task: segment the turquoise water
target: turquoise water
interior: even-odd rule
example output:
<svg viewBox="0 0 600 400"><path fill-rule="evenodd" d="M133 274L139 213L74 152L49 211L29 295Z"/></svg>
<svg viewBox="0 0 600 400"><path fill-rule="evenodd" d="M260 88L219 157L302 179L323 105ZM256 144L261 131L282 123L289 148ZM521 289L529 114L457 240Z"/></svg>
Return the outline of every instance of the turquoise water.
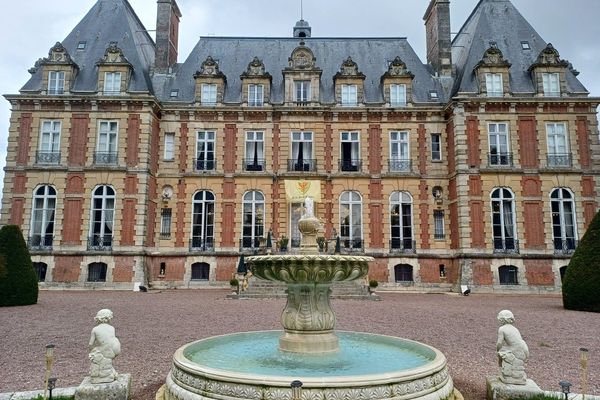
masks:
<svg viewBox="0 0 600 400"><path fill-rule="evenodd" d="M337 332L340 342L340 352L321 356L315 355L302 355L282 352L278 350L278 343L281 332L276 331L252 332L210 338L191 345L184 349L184 356L191 361L209 368L237 373L277 376L312 377L329 376L329 377L367 375L401 371L425 365L435 358L435 352L427 347L400 339L383 336L351 332Z"/></svg>

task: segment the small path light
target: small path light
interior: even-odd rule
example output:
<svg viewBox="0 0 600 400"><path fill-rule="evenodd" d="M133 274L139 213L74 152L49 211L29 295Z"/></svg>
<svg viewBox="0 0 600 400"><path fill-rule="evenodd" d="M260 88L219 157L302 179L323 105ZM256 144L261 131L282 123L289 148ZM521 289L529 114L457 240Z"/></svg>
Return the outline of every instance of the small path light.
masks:
<svg viewBox="0 0 600 400"><path fill-rule="evenodd" d="M566 381L560 381L559 384L561 387L562 394L563 392L565 396L565 400L568 400L568 394L570 393L570 389L572 385L570 382L565 380Z"/></svg>
<svg viewBox="0 0 600 400"><path fill-rule="evenodd" d="M292 400L301 400L302 394L302 388L303 384L300 380L296 380L291 382L292 398Z"/></svg>
<svg viewBox="0 0 600 400"><path fill-rule="evenodd" d="M49 400L52 400L53 398L52 394L53 390L56 386L56 384L57 378L49 378L48 380L48 384L47 388L49 392Z"/></svg>
<svg viewBox="0 0 600 400"><path fill-rule="evenodd" d="M49 379L53 362L54 352L54 348L56 347L52 344L48 344L46 347L45 358L46 356L46 366L45 377L44 396L44 400L47 399L47 392L49 385Z"/></svg>
<svg viewBox="0 0 600 400"><path fill-rule="evenodd" d="M584 399L587 391L588 375L588 370L589 352L587 348L582 347L580 350L580 357L581 375L582 399L586 400Z"/></svg>

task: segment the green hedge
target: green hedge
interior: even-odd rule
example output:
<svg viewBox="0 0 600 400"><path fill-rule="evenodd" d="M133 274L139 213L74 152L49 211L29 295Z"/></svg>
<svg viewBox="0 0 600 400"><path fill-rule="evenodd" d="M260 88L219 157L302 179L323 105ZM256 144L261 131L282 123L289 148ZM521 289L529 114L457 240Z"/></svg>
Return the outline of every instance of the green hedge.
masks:
<svg viewBox="0 0 600 400"><path fill-rule="evenodd" d="M587 231L581 240L566 270L562 285L563 301L564 308L572 310L600 312L600 211L592 221Z"/></svg>
<svg viewBox="0 0 600 400"><path fill-rule="evenodd" d="M0 229L0 306L5 306L28 305L37 303L38 293L38 283L37 275L33 268L30 254L20 229L14 225L8 225Z"/></svg>

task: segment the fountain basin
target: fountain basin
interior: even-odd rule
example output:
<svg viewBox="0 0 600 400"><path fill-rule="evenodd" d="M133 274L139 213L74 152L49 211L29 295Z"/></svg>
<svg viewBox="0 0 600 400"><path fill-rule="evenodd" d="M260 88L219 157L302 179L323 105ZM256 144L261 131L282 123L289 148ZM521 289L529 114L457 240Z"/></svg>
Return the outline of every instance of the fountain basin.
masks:
<svg viewBox="0 0 600 400"><path fill-rule="evenodd" d="M340 351L323 355L297 354L277 351L277 342L282 331L264 331L241 333L210 338L187 344L176 351L165 389L165 400L177 399L184 400L216 399L225 400L261 400L292 399L290 383L296 379L303 382L302 399L329 400L346 399L350 400L371 399L425 399L429 400L454 399L453 383L448 373L445 356L435 348L414 341L386 336L353 332L337 332L340 342Z"/></svg>

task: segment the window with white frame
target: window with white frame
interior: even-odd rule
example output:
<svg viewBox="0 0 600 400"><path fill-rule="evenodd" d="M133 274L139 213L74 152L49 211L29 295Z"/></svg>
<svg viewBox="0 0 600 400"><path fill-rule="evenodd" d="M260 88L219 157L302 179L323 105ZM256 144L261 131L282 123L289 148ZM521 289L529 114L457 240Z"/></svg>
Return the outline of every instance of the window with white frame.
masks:
<svg viewBox="0 0 600 400"><path fill-rule="evenodd" d="M302 80L303 81L294 81L294 86L295 90L294 101L301 103L306 103L310 101L310 81L306 81Z"/></svg>
<svg viewBox="0 0 600 400"><path fill-rule="evenodd" d="M96 249L108 249L112 248L113 236L113 230L115 203L115 192L113 188L107 185L97 186L92 195L92 201L89 238L88 247Z"/></svg>
<svg viewBox="0 0 600 400"><path fill-rule="evenodd" d="M558 97L561 95L560 88L560 77L559 73L542 73L543 91L545 97Z"/></svg>
<svg viewBox="0 0 600 400"><path fill-rule="evenodd" d="M548 166L562 166L567 167L571 166L571 155L567 138L566 126L565 123L546 123L548 153Z"/></svg>
<svg viewBox="0 0 600 400"><path fill-rule="evenodd" d="M29 246L32 248L51 248L53 243L54 225L56 202L56 190L50 186L46 185L38 187L34 192L32 208L30 233L29 238Z"/></svg>
<svg viewBox="0 0 600 400"><path fill-rule="evenodd" d="M431 153L432 161L441 161L442 159L441 135L442 134L436 133L435 133L431 135Z"/></svg>
<svg viewBox="0 0 600 400"><path fill-rule="evenodd" d="M406 95L406 84L390 84L390 105L393 107L405 107L407 102Z"/></svg>
<svg viewBox="0 0 600 400"><path fill-rule="evenodd" d="M100 121L99 128L97 150L94 160L96 164L117 164L118 133L118 121Z"/></svg>
<svg viewBox="0 0 600 400"><path fill-rule="evenodd" d="M244 166L246 171L265 171L264 146L264 132L260 131L246 131L245 157Z"/></svg>
<svg viewBox="0 0 600 400"><path fill-rule="evenodd" d="M47 121L42 121L39 146L36 156L36 162L40 164L58 164L60 161L60 145L61 125L61 121L55 120L51 120Z"/></svg>
<svg viewBox="0 0 600 400"><path fill-rule="evenodd" d="M409 132L405 131L392 131L390 134L390 153L389 168L390 172L405 172L411 170L410 148L409 141Z"/></svg>
<svg viewBox="0 0 600 400"><path fill-rule="evenodd" d="M217 101L217 84L202 84L201 89L201 105L216 105Z"/></svg>
<svg viewBox="0 0 600 400"><path fill-rule="evenodd" d="M403 252L413 252L415 248L414 244L413 229L413 199L409 192L396 191L391 194L390 199L390 218L391 236L390 249Z"/></svg>
<svg viewBox="0 0 600 400"><path fill-rule="evenodd" d="M170 238L171 234L172 213L172 209L170 208L162 208L161 213L160 239L166 239Z"/></svg>
<svg viewBox="0 0 600 400"><path fill-rule="evenodd" d="M103 91L105 95L115 95L121 93L121 72L105 72L104 89Z"/></svg>
<svg viewBox="0 0 600 400"><path fill-rule="evenodd" d="M316 160L313 159L313 132L292 132L292 157L289 161L288 168L291 171L315 171L315 164Z"/></svg>
<svg viewBox="0 0 600 400"><path fill-rule="evenodd" d="M361 170L360 145L360 137L359 132L341 132L341 151L340 170L353 172Z"/></svg>
<svg viewBox="0 0 600 400"><path fill-rule="evenodd" d="M192 235L190 248L196 250L207 250L214 249L214 227L215 197L213 193L208 191L199 191L194 195L193 202L192 225Z"/></svg>
<svg viewBox="0 0 600 400"><path fill-rule="evenodd" d="M512 166L512 155L510 152L508 127L507 123L489 123L488 126L489 148L489 165L498 166Z"/></svg>
<svg viewBox="0 0 600 400"><path fill-rule="evenodd" d="M362 236L362 198L359 192L353 191L349 191L347 192L343 192L340 197L340 237L342 246L346 249L363 249Z"/></svg>
<svg viewBox="0 0 600 400"><path fill-rule="evenodd" d="M197 171L211 171L215 169L215 131L199 131L197 134L196 148L195 169Z"/></svg>
<svg viewBox="0 0 600 400"><path fill-rule="evenodd" d="M173 133L165 133L164 142L164 160L166 161L170 161L174 160L174 148L175 134Z"/></svg>
<svg viewBox="0 0 600 400"><path fill-rule="evenodd" d="M571 191L565 188L557 188L552 191L551 196L551 203L553 238L554 249L556 253L572 253L575 249L577 245L577 235L574 197Z"/></svg>
<svg viewBox="0 0 600 400"><path fill-rule="evenodd" d="M242 237L242 248L258 248L260 243L260 239L264 237L265 200L264 199L264 195L258 191L250 191L245 194L243 198L243 214Z"/></svg>
<svg viewBox="0 0 600 400"><path fill-rule="evenodd" d="M445 237L444 210L434 210L434 239L437 240L443 240Z"/></svg>
<svg viewBox="0 0 600 400"><path fill-rule="evenodd" d="M50 71L48 77L48 94L51 94L55 95L60 94L64 94L65 76L65 71Z"/></svg>
<svg viewBox="0 0 600 400"><path fill-rule="evenodd" d="M491 196L492 202L492 216L493 238L493 246L495 252L507 252L511 253L518 252L518 243L516 237L516 233L514 195L508 188L498 188L493 191Z"/></svg>
<svg viewBox="0 0 600 400"><path fill-rule="evenodd" d="M503 79L501 73L486 73L486 88L488 97L502 97L504 93L503 92Z"/></svg>
<svg viewBox="0 0 600 400"><path fill-rule="evenodd" d="M248 105L252 107L259 107L263 106L264 92L264 85L260 84L248 84Z"/></svg>
<svg viewBox="0 0 600 400"><path fill-rule="evenodd" d="M346 107L357 106L358 101L357 94L357 85L341 85L341 105Z"/></svg>

